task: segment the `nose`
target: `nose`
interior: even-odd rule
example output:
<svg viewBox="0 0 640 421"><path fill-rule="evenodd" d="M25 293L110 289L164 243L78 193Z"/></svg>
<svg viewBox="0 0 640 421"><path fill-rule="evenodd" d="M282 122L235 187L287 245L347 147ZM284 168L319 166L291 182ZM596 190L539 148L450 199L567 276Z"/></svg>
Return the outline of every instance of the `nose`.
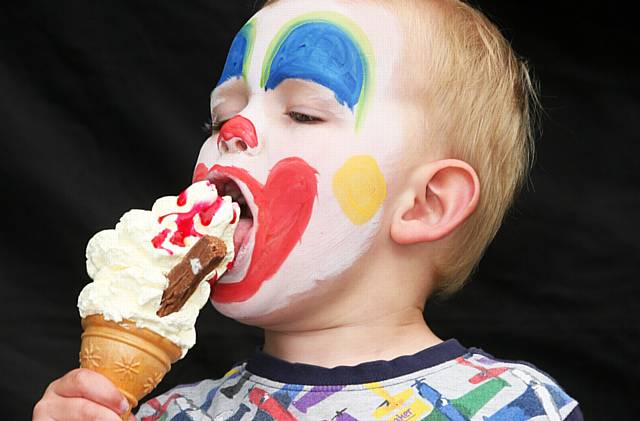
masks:
<svg viewBox="0 0 640 421"><path fill-rule="evenodd" d="M218 148L221 153L227 153L240 152L256 148L258 144L256 130L252 122L243 116L237 115L224 123L220 130L218 137Z"/></svg>

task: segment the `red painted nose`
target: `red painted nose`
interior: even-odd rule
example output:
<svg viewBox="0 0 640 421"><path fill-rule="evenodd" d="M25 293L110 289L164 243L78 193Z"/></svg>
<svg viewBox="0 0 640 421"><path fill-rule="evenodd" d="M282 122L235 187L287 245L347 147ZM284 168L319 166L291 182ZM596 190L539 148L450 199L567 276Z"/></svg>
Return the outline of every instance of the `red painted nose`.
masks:
<svg viewBox="0 0 640 421"><path fill-rule="evenodd" d="M238 151L245 150L248 148L254 148L258 145L255 127L251 121L239 115L227 121L221 128L218 138L218 144L221 150L230 151Z"/></svg>

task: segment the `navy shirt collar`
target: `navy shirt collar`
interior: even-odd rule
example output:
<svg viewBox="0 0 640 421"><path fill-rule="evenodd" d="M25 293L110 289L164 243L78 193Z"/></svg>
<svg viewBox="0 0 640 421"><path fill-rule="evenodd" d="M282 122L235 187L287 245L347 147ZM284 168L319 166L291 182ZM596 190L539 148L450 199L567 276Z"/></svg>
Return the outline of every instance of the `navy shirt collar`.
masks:
<svg viewBox="0 0 640 421"><path fill-rule="evenodd" d="M402 356L389 361L377 361L367 362L353 366L341 366L333 368L327 368L305 364L288 362L271 356L259 350L248 360L246 370L253 374L274 381L289 384L314 385L348 385L368 383L382 381L398 377L429 368L464 355L469 351L455 339L451 339L409 356Z"/></svg>

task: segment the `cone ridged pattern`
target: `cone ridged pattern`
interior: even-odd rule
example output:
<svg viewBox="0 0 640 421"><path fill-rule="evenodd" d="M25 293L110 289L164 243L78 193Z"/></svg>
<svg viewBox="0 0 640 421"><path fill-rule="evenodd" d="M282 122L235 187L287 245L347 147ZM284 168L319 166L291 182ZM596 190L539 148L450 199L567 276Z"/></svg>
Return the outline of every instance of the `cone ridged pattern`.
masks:
<svg viewBox="0 0 640 421"><path fill-rule="evenodd" d="M127 399L130 405L129 411L121 417L125 420L141 399L153 390L171 368L171 364L179 359L181 355L181 349L175 344L161 336L147 329L135 327L135 323L128 321L117 323L106 320L100 315L91 315L82 320L83 333L80 354L80 366L102 374L112 381Z"/></svg>

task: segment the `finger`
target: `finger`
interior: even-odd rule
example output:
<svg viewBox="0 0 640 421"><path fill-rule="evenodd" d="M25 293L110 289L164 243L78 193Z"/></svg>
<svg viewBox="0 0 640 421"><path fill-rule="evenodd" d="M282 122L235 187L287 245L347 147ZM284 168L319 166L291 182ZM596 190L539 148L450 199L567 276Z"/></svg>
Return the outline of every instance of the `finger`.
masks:
<svg viewBox="0 0 640 421"><path fill-rule="evenodd" d="M108 408L100 405L90 400L79 398L64 398L59 396L56 398L50 398L39 403L38 413L34 412L34 420L61 421L84 421L88 420L103 421L121 421L120 416Z"/></svg>
<svg viewBox="0 0 640 421"><path fill-rule="evenodd" d="M129 421L137 421L136 417L132 414L130 414L128 420Z"/></svg>
<svg viewBox="0 0 640 421"><path fill-rule="evenodd" d="M32 421L51 421L51 418L48 413L49 409L46 399L42 399L37 402L33 409L32 416Z"/></svg>
<svg viewBox="0 0 640 421"><path fill-rule="evenodd" d="M52 384L51 391L60 396L70 398L85 398L105 407L109 408L117 414L124 414L129 408L128 402L112 382L102 375L90 370L80 368L71 371L57 381Z"/></svg>

